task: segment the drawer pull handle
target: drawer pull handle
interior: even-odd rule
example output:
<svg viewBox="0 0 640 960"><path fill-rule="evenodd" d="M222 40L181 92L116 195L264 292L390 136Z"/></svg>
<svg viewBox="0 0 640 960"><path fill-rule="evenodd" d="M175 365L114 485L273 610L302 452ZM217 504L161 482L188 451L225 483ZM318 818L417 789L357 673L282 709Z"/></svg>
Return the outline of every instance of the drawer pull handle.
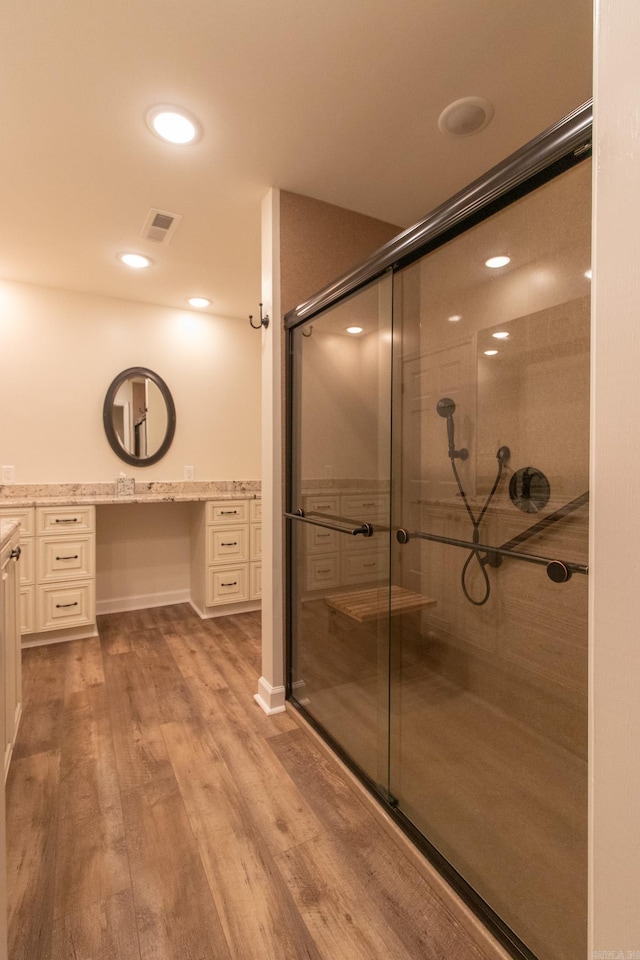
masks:
<svg viewBox="0 0 640 960"><path fill-rule="evenodd" d="M371 563L367 563L363 564L363 567L367 568L376 566L375 562L369 562Z"/></svg>
<svg viewBox="0 0 640 960"><path fill-rule="evenodd" d="M318 572L320 574L330 573L331 572L330 568L325 568L323 569L319 569Z"/></svg>
<svg viewBox="0 0 640 960"><path fill-rule="evenodd" d="M66 608L76 606L78 605L78 601L76 601L71 603L65 604L56 604L56 608Z"/></svg>
<svg viewBox="0 0 640 960"><path fill-rule="evenodd" d="M221 510L220 513L222 515L235 515L239 512L236 510L230 510L224 511L226 510Z"/></svg>
<svg viewBox="0 0 640 960"><path fill-rule="evenodd" d="M236 546L237 544L237 542L225 542L221 543L222 548L223 547L227 547Z"/></svg>
<svg viewBox="0 0 640 960"><path fill-rule="evenodd" d="M73 560L78 559L78 555L75 555L71 556L56 556L56 560L58 561L65 560Z"/></svg>
<svg viewBox="0 0 640 960"><path fill-rule="evenodd" d="M235 582L227 583L222 583L221 586L224 587L228 587L237 585L237 581L233 581Z"/></svg>
<svg viewBox="0 0 640 960"><path fill-rule="evenodd" d="M10 553L10 558L17 561L20 557L23 549L19 545L12 549Z"/></svg>
<svg viewBox="0 0 640 960"><path fill-rule="evenodd" d="M319 539L326 538L330 538L331 536L330 532L325 534L317 534L317 538Z"/></svg>
<svg viewBox="0 0 640 960"><path fill-rule="evenodd" d="M73 518L66 518L62 519L58 518L55 519L55 523L72 523L79 522L79 518L75 517Z"/></svg>

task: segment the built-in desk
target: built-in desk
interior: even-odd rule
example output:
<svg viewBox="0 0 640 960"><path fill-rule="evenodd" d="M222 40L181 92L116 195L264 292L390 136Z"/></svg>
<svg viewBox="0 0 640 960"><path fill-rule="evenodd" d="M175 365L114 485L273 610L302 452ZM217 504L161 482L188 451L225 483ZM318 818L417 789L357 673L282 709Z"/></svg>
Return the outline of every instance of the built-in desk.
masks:
<svg viewBox="0 0 640 960"><path fill-rule="evenodd" d="M95 636L97 614L188 600L202 618L259 609L261 580L261 506L259 481L242 482L137 484L133 494L118 497L113 484L12 487L0 490L0 518L19 520L22 555L20 591L20 621L23 646ZM144 590L127 581L136 579L132 556L136 557L138 579L145 584ZM110 591L112 579L118 588Z"/></svg>

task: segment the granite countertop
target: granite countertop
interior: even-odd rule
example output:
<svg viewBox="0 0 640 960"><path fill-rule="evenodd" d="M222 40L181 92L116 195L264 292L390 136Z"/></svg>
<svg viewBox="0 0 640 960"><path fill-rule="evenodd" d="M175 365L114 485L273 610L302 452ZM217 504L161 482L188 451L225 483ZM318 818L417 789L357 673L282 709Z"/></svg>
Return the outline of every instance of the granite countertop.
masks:
<svg viewBox="0 0 640 960"><path fill-rule="evenodd" d="M4 519L0 519L0 550L9 541L15 532L19 530L19 523L13 520Z"/></svg>
<svg viewBox="0 0 640 960"><path fill-rule="evenodd" d="M134 493L117 495L115 483L71 484L16 484L0 486L0 507L23 508L34 506L71 506L138 503L186 502L214 500L258 499L261 495L261 483L256 480L243 481L201 481L177 482L161 481L145 483L138 482L134 483Z"/></svg>

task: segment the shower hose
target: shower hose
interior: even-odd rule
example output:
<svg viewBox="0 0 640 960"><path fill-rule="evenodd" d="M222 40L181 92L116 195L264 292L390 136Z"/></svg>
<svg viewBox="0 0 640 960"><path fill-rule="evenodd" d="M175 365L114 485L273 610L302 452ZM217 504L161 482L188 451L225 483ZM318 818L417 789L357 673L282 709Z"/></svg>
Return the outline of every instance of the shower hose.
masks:
<svg viewBox="0 0 640 960"><path fill-rule="evenodd" d="M491 593L491 585L486 568L486 557L484 562L480 557L479 551L471 551L464 564L461 574L461 587L466 598L472 605L481 606L487 603ZM500 447L496 456L498 463L498 468L496 477L488 497L477 518L472 511L459 477L454 457L449 458L458 489L469 517L473 526L473 535L472 539L474 543L479 543L479 529L483 519L494 497L501 479L505 462L509 456L509 451L507 447ZM481 599L473 599L467 587L467 574L474 557L478 563L484 582L484 593Z"/></svg>

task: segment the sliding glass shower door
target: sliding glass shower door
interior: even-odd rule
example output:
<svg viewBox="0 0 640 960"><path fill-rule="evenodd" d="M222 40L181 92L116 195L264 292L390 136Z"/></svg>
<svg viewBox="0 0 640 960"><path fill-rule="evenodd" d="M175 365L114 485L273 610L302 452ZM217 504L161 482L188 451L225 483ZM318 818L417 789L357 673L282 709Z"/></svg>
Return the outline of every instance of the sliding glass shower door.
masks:
<svg viewBox="0 0 640 960"><path fill-rule="evenodd" d="M541 958L572 960L586 956L587 676L587 539L589 437L590 233L590 162L582 163L394 275L394 438L393 557L390 581L423 599L419 613L391 619L390 791L402 812L495 913Z"/></svg>
<svg viewBox="0 0 640 960"><path fill-rule="evenodd" d="M391 276L386 276L329 310L311 324L298 327L292 335L292 406L295 410L290 506L292 605L291 691L293 698L373 784L386 791L388 776L389 527L391 340Z"/></svg>
<svg viewBox="0 0 640 960"><path fill-rule="evenodd" d="M289 436L287 524L289 540L289 697L384 803L389 814L408 832L516 958L578 960L586 955L587 869L587 632L591 173L584 110L549 132L555 160L544 169L537 140L528 154L505 162L505 194L496 202L496 171L487 175L488 207L478 216L478 185L432 216L435 226L416 227L420 245L406 232L365 267L299 308L289 322ZM513 186L514 174L529 162L535 172ZM471 213L457 216L465 200Z"/></svg>

